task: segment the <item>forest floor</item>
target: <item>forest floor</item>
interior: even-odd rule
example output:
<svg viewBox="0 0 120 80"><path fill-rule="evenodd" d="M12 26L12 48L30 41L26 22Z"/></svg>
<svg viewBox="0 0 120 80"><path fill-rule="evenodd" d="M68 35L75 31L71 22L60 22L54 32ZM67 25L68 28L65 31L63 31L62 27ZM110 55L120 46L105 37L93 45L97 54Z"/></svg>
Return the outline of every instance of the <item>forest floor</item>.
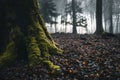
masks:
<svg viewBox="0 0 120 80"><path fill-rule="evenodd" d="M61 55L52 55L50 58L50 60L54 62L54 64L59 65L61 68L56 74L52 74L52 70L48 69L44 64L37 66L32 69L27 68L27 65L19 67L19 64L16 65L18 66L11 67L0 71L0 80L120 80L120 39L117 38L112 36L113 37L108 36L103 38L102 36L90 35L83 35L65 34L52 34L53 37L55 41L56 42L58 43L60 48L64 50L64 53Z"/></svg>

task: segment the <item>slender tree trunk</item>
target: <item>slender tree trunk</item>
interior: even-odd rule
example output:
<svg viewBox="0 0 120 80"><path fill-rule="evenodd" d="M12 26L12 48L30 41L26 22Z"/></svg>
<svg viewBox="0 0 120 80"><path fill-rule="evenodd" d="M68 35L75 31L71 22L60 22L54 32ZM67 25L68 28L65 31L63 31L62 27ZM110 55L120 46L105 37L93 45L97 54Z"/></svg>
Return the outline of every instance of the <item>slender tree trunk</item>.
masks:
<svg viewBox="0 0 120 80"><path fill-rule="evenodd" d="M117 16L116 28L116 33L120 32L119 31L119 13Z"/></svg>
<svg viewBox="0 0 120 80"><path fill-rule="evenodd" d="M106 26L107 18L106 20L106 16L105 5L104 8L104 20L105 32L107 31Z"/></svg>
<svg viewBox="0 0 120 80"><path fill-rule="evenodd" d="M107 20L105 20L105 31L107 31Z"/></svg>
<svg viewBox="0 0 120 80"><path fill-rule="evenodd" d="M97 1L96 4L96 29L95 34L100 34L104 32L102 22L102 0L95 0Z"/></svg>
<svg viewBox="0 0 120 80"><path fill-rule="evenodd" d="M104 20L105 32L107 31L107 21L106 16L106 12L104 12Z"/></svg>
<svg viewBox="0 0 120 80"><path fill-rule="evenodd" d="M73 19L73 34L77 34L76 23L76 17L75 4L75 0L72 0L72 7L73 15L72 13Z"/></svg>
<svg viewBox="0 0 120 80"><path fill-rule="evenodd" d="M0 68L8 64L5 63L10 63L10 64L17 60L19 61L24 60L26 60L30 66L32 66L36 65L40 63L40 60L46 63L50 64L48 60L47 59L51 54L56 53L61 53L61 50L56 47L54 42L51 36L48 32L40 15L39 10L37 4L37 0L0 0L0 11L1 9L0 18L0 31L2 27L5 30L2 32L5 32L5 35L4 35L0 35L1 39L1 41L0 43L6 39L8 40L4 42L5 44L1 47L5 47L3 48L7 50L4 50L4 51L0 57ZM59 67L57 66L51 65L53 66L50 67L57 68ZM6 35L5 39L4 37Z"/></svg>
<svg viewBox="0 0 120 80"><path fill-rule="evenodd" d="M113 33L113 19L112 14L113 16L112 10L113 12L112 8L113 4L113 0L110 0L109 8L110 14L110 28L109 26L110 33Z"/></svg>
<svg viewBox="0 0 120 80"><path fill-rule="evenodd" d="M104 20L105 32L107 31L107 26L108 14L108 0L104 0L103 3L104 11L103 9L104 16Z"/></svg>
<svg viewBox="0 0 120 80"><path fill-rule="evenodd" d="M119 11L120 8L118 4L116 7L115 5L116 10L118 10L116 14L116 20L117 18L116 27L116 33L119 33L119 21L120 23L119 19L120 21L119 17L120 19L119 13L120 15L120 9Z"/></svg>
<svg viewBox="0 0 120 80"><path fill-rule="evenodd" d="M91 28L92 26L93 22L92 24L93 20L92 21L93 18L91 13ZM92 30L91 29L91 31L92 31Z"/></svg>
<svg viewBox="0 0 120 80"><path fill-rule="evenodd" d="M55 17L55 34L57 31L57 17Z"/></svg>

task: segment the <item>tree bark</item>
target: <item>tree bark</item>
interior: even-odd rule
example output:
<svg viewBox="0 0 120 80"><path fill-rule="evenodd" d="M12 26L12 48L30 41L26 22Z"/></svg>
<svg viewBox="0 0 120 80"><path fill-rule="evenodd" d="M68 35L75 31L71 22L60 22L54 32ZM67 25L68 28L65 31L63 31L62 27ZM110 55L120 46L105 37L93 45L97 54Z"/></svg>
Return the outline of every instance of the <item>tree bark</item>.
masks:
<svg viewBox="0 0 120 80"><path fill-rule="evenodd" d="M113 12L113 0L110 0L109 8L110 14L110 28L109 26L110 33L113 33L113 18L112 14L113 16L112 10Z"/></svg>
<svg viewBox="0 0 120 80"><path fill-rule="evenodd" d="M0 35L1 39L0 43L4 42L2 45L2 49L5 49L1 56L0 57L0 63L2 67L8 64L5 63L11 63L17 60L18 61L24 60L28 62L29 66L33 66L39 64L41 60L42 61L48 64L52 68L60 68L57 66L53 65L53 63L49 61L48 57L52 54L55 53L63 53L61 52L63 51L56 47L55 43L52 38L50 34L48 32L43 20L42 19L40 15L37 3L37 0L0 0L0 11L1 9L0 18L0 33L3 29L3 35ZM1 51L2 53L2 50Z"/></svg>
<svg viewBox="0 0 120 80"><path fill-rule="evenodd" d="M73 34L77 34L76 23L76 15L75 4L75 0L72 0L72 11L73 15L72 13L73 19Z"/></svg>
<svg viewBox="0 0 120 80"><path fill-rule="evenodd" d="M104 32L102 22L102 0L96 0L96 29L95 34L100 34Z"/></svg>
<svg viewBox="0 0 120 80"><path fill-rule="evenodd" d="M116 28L116 33L119 33L119 13L117 16Z"/></svg>

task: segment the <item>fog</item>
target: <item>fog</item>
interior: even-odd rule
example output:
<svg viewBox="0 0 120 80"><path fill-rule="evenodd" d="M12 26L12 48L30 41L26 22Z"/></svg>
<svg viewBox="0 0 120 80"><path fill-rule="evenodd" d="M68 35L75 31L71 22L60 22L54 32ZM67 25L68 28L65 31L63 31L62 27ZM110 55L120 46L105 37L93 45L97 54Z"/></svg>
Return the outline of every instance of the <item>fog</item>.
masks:
<svg viewBox="0 0 120 80"><path fill-rule="evenodd" d="M80 1L81 5L79 5L82 9L82 13L79 15L85 17L87 22L87 28L85 28L81 26L77 26L77 33L83 34L86 33L91 34L95 32L96 28L96 0L75 0L78 4ZM72 1L70 0L53 0L56 6L56 10L58 14L59 12L59 15L56 20L57 22L56 27L53 23L52 28L51 25L46 23L47 27L49 32L52 33L59 32L72 33L72 26L74 25L66 24L68 25L62 24L61 23L61 17L63 16L68 18L66 20L70 22L72 22L72 20L69 14L66 17L65 14L66 16L65 12L66 4L70 3ZM117 18L117 14L119 17L119 12L120 8L118 3L120 2L119 0L115 1L114 1L113 5L112 3L113 11L112 15L113 31L115 33L119 33L120 31L120 27L116 27L120 25L120 21L118 16ZM103 11L102 15L103 17L102 22L103 20L103 29L107 32L109 32L110 26L110 16L109 11L110 13L109 7L110 7L109 3L106 3L110 0L107 0L103 1L102 9ZM52 18L53 20L55 19L53 18Z"/></svg>

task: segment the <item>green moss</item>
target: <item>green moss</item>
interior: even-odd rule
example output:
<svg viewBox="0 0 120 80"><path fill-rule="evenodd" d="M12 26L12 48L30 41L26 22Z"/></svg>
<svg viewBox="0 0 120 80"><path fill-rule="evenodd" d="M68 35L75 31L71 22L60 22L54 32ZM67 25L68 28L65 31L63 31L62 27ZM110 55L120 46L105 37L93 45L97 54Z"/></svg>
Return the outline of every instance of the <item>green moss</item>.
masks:
<svg viewBox="0 0 120 80"><path fill-rule="evenodd" d="M12 64L16 58L16 54L12 53L16 51L15 50L14 42L10 42L12 43L9 43L7 47L5 52L0 56L0 67L6 67Z"/></svg>
<svg viewBox="0 0 120 80"><path fill-rule="evenodd" d="M22 53L28 55L29 65L32 66L39 64L40 64L41 61L45 63L51 68L55 70L58 70L60 67L56 65L55 65L50 61L48 60L49 56L53 54L54 53L63 53L61 52L63 51L56 47L56 46L51 36L47 30L47 29L41 16L39 13L38 7L37 4L37 0L36 1L32 0L28 3L28 1L29 0L25 1L22 7L20 9L23 14L24 13L26 14L24 15L22 14L17 12L19 10L14 10L11 12L7 14L7 18L11 18L9 19L12 20L14 21L10 21L12 30L11 32L11 36L10 36L13 41L11 41L9 45L7 47L5 52L0 57L0 67L1 65L2 64L7 65L9 62L10 64L18 58ZM12 23L11 22L14 22L15 19L17 23L16 24ZM20 16L24 16L24 17L22 20ZM22 12L22 10L23 10L25 11ZM28 4L30 5L25 5ZM7 7L9 7L8 5ZM7 12L9 12L8 10Z"/></svg>
<svg viewBox="0 0 120 80"><path fill-rule="evenodd" d="M56 53L60 53L58 54L62 53L62 50L56 47L56 46L53 40L51 39L49 39L44 30L43 27L40 26L43 26L38 23L40 22L34 22L34 24L30 26L29 27L30 34L33 36L29 37L30 40L29 45L29 51L28 49L29 53L29 60L30 66L35 66L33 65L39 64L39 63L41 59L44 63L48 63L46 64L51 68L55 70L59 69L59 66L53 64L51 61L47 60L49 58L50 54ZM47 32L47 29L46 30Z"/></svg>
<svg viewBox="0 0 120 80"><path fill-rule="evenodd" d="M6 52L11 52L11 53L15 51L15 45L13 41L11 41L6 48Z"/></svg>
<svg viewBox="0 0 120 80"><path fill-rule="evenodd" d="M38 37L39 35L38 40L40 42L39 45L40 46L44 47L42 46L47 46L48 50L50 54L56 53L57 54L61 54L63 51L60 49L56 47L55 42L51 39L47 38L49 37L47 36L46 35L44 32L44 28L43 30L40 24L39 26L39 23L36 23L37 26L39 30ZM47 34L48 35L49 35L49 33ZM42 45L42 44L43 44L44 45Z"/></svg>
<svg viewBox="0 0 120 80"><path fill-rule="evenodd" d="M54 63L49 60L44 60L44 63L46 63L46 65L49 65L47 66L53 70L52 72L53 74L57 71L60 70L60 66L52 64Z"/></svg>
<svg viewBox="0 0 120 80"><path fill-rule="evenodd" d="M41 52L39 48L36 40L35 37L31 37L30 40L30 42L28 46L28 50L30 54L35 54L39 56Z"/></svg>
<svg viewBox="0 0 120 80"><path fill-rule="evenodd" d="M17 56L10 53L6 52L1 56L0 57L0 67L5 67L11 65L14 61L16 57Z"/></svg>
<svg viewBox="0 0 120 80"><path fill-rule="evenodd" d="M39 47L41 51L41 55L42 53L41 57L46 57L46 58L50 57L50 55L48 51L48 47L45 43L41 43L39 46Z"/></svg>
<svg viewBox="0 0 120 80"><path fill-rule="evenodd" d="M29 61L29 65L32 66L39 64L39 61L38 60L40 56L41 52L39 48L36 40L35 37L30 37L30 41L28 47L28 54L29 52L28 57Z"/></svg>
<svg viewBox="0 0 120 80"><path fill-rule="evenodd" d="M39 56L37 56L34 54L30 54L29 57L29 66L32 67L36 66L36 65L40 64Z"/></svg>
<svg viewBox="0 0 120 80"><path fill-rule="evenodd" d="M41 15L39 13L38 17L39 15L39 19L41 19L41 23L40 22L38 23L42 24L41 26L43 29L46 35L49 40L53 41L53 40L47 29L47 27L46 27L43 19Z"/></svg>
<svg viewBox="0 0 120 80"><path fill-rule="evenodd" d="M60 67L56 65L55 65L50 61L48 60L50 56L54 53L57 53L55 54L60 53L58 54L62 53L62 50L56 47L55 43L52 38L50 40L50 34L48 33L46 28L43 29L42 25L40 25L40 23L35 21L33 24L28 26L28 30L29 36L26 36L25 40L26 39L27 48L26 46L28 54L29 66L32 67L41 63L41 60L44 64L45 62L49 67L53 69L53 72L57 71ZM16 49L15 46L14 42L10 43L7 47L6 52L1 56L0 57L0 64L4 64L2 63L6 64L7 62L11 62L10 63L14 61L17 55L16 51L14 50ZM19 27L16 27L13 31L12 37L15 41L15 43L18 39L17 40L17 35L21 35L24 36L24 33L22 33ZM16 53L16 55L14 54L12 53Z"/></svg>

